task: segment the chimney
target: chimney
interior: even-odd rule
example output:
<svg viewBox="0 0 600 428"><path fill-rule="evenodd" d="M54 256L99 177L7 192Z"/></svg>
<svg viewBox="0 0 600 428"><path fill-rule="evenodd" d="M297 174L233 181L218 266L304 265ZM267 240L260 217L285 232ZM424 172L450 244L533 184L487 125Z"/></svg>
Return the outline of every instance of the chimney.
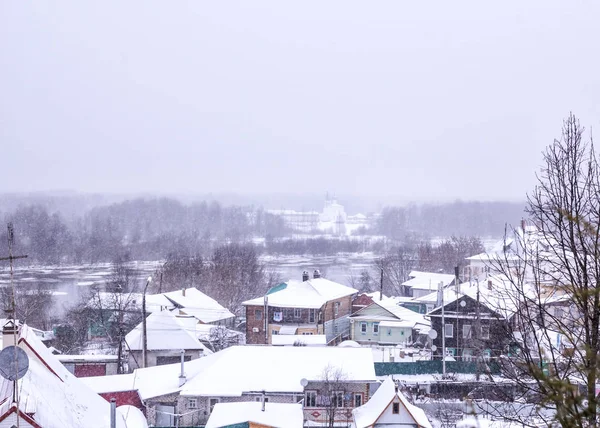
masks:
<svg viewBox="0 0 600 428"><path fill-rule="evenodd" d="M523 232L525 232L526 222L525 218L524 220L523 218L521 221L521 227Z"/></svg>
<svg viewBox="0 0 600 428"><path fill-rule="evenodd" d="M319 270L317 269L315 269L313 273L313 278L320 278L321 276L321 274Z"/></svg>
<svg viewBox="0 0 600 428"><path fill-rule="evenodd" d="M184 370L184 361L185 351L183 350L181 350L181 369L179 379L179 387L183 386L185 384L186 380L186 378Z"/></svg>
<svg viewBox="0 0 600 428"><path fill-rule="evenodd" d="M18 336L20 333L18 324L14 319L9 319L4 325L2 331L2 348L6 348L6 347L15 345L18 340ZM15 333L17 337L15 341Z"/></svg>
<svg viewBox="0 0 600 428"><path fill-rule="evenodd" d="M185 287L183 288L182 289L182 295L184 298L186 294L186 290Z"/></svg>
<svg viewBox="0 0 600 428"><path fill-rule="evenodd" d="M302 281L308 281L309 279L309 275L308 271L303 271L302 277Z"/></svg>
<svg viewBox="0 0 600 428"><path fill-rule="evenodd" d="M488 290L492 290L492 280L488 280L487 285Z"/></svg>

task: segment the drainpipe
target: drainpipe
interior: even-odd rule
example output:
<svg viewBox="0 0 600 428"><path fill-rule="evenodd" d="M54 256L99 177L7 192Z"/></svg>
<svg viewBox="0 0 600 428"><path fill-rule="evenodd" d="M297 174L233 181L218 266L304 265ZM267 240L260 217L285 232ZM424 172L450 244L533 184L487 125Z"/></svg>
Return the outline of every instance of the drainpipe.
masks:
<svg viewBox="0 0 600 428"><path fill-rule="evenodd" d="M111 428L116 428L116 400L115 398L111 398L110 403L110 424Z"/></svg>
<svg viewBox="0 0 600 428"><path fill-rule="evenodd" d="M186 378L184 370L184 361L185 351L183 350L180 351L181 359L181 369L179 379L179 387L183 386L185 384L186 380Z"/></svg>

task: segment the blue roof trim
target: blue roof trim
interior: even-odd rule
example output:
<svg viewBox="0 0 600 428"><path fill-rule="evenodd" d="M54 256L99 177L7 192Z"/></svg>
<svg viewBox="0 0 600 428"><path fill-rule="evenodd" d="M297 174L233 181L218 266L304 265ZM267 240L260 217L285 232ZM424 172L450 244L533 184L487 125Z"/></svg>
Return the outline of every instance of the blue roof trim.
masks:
<svg viewBox="0 0 600 428"><path fill-rule="evenodd" d="M272 294L285 289L287 288L287 284L286 283L282 283L280 284L275 286L269 289L267 293L266 293L267 295Z"/></svg>

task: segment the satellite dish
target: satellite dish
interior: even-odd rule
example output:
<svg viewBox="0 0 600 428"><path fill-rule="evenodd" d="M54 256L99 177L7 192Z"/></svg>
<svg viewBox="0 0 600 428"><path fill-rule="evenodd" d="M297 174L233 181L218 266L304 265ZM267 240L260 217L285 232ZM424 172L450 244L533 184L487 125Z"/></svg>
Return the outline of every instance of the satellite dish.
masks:
<svg viewBox="0 0 600 428"><path fill-rule="evenodd" d="M302 378L300 382L303 387L306 387L308 384L308 380L304 378Z"/></svg>
<svg viewBox="0 0 600 428"><path fill-rule="evenodd" d="M437 350L437 346L436 345L432 345L431 347L431 351L434 352Z"/></svg>
<svg viewBox="0 0 600 428"><path fill-rule="evenodd" d="M466 305L466 301L462 300L460 303L461 308L462 307L465 307Z"/></svg>
<svg viewBox="0 0 600 428"><path fill-rule="evenodd" d="M429 338L434 339L436 339L438 335L436 330L431 329L428 334Z"/></svg>
<svg viewBox="0 0 600 428"><path fill-rule="evenodd" d="M0 352L0 375L7 380L14 381L23 377L29 369L29 359L24 350L16 346L8 346Z"/></svg>

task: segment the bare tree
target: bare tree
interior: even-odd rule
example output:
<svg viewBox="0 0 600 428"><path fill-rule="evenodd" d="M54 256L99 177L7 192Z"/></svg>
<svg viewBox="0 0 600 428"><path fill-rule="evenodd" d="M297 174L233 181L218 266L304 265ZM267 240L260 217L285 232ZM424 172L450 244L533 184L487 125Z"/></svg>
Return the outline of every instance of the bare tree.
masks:
<svg viewBox="0 0 600 428"><path fill-rule="evenodd" d="M504 374L516 383L520 401L532 403L533 412L524 416L516 414L515 419L527 426L533 426L536 420L542 420L549 426L559 424L563 427L598 427L598 402L596 393L600 364L600 169L592 140L584 141L584 128L574 116L570 115L564 122L561 138L548 147L544 154L544 164L535 189L528 197L527 212L533 225L509 231L505 240L517 243L515 252L501 254L492 263L492 268L502 273L507 286L499 304L519 310L508 333L512 338L512 344L501 361Z"/></svg>
<svg viewBox="0 0 600 428"><path fill-rule="evenodd" d="M208 342L213 352L217 352L231 346L238 345L240 341L240 333L230 330L224 326L216 326L211 329L208 339Z"/></svg>
<svg viewBox="0 0 600 428"><path fill-rule="evenodd" d="M320 378L320 399L325 409L327 427L332 428L335 426L336 419L342 417L347 409L344 409L344 402L347 390L347 377L343 370L329 365L324 368Z"/></svg>
<svg viewBox="0 0 600 428"><path fill-rule="evenodd" d="M54 300L52 292L38 283L35 287L15 287L15 296L16 318L21 321L33 327L46 330L51 328L51 322L50 315ZM4 305L5 312L9 310L12 302L12 290L8 287L2 287L0 290L0 298Z"/></svg>

